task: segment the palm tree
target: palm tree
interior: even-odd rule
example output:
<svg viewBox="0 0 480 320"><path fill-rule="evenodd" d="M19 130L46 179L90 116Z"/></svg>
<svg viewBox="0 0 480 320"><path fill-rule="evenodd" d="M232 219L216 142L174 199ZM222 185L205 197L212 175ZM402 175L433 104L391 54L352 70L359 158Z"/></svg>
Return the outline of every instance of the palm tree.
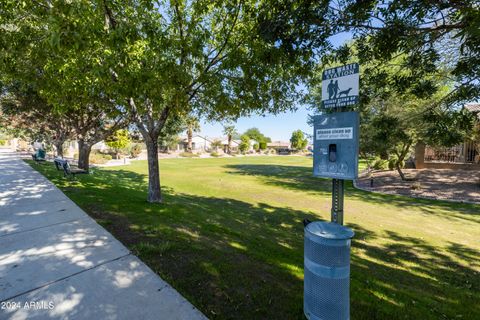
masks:
<svg viewBox="0 0 480 320"><path fill-rule="evenodd" d="M199 121L196 117L192 116L190 116L186 119L187 131L187 139L188 141L187 146L187 150L188 152L192 152L192 145L193 133L196 132L200 131L200 125Z"/></svg>
<svg viewBox="0 0 480 320"><path fill-rule="evenodd" d="M222 141L220 140L213 140L211 144L211 148L213 148L215 152L218 152L218 149L222 147Z"/></svg>
<svg viewBox="0 0 480 320"><path fill-rule="evenodd" d="M224 128L223 132L226 136L227 135L228 140L228 144L227 153L231 154L230 153L231 149L231 145L232 139L235 134L237 134L237 132L234 125L225 125Z"/></svg>

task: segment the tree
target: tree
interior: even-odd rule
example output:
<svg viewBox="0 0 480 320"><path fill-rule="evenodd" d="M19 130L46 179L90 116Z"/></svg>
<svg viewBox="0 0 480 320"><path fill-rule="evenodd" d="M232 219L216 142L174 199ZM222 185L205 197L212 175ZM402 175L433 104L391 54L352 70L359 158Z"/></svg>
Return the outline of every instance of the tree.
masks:
<svg viewBox="0 0 480 320"><path fill-rule="evenodd" d="M74 131L70 119L57 111L31 87L25 86L18 81L3 86L0 98L0 111L3 115L0 122L9 132L13 132L16 136L20 136L33 141L42 141L47 144L53 144L56 150L57 156L63 157L63 146L65 141L74 137Z"/></svg>
<svg viewBox="0 0 480 320"><path fill-rule="evenodd" d="M130 139L128 130L124 129L120 129L120 130L115 131L115 133L107 138L105 141L107 145L111 148L115 150L116 155L116 159L119 159L119 156L120 150L125 148L129 145L131 141Z"/></svg>
<svg viewBox="0 0 480 320"><path fill-rule="evenodd" d="M221 140L217 140L217 139L213 141L212 140L211 147L217 152L220 147L221 149L223 145Z"/></svg>
<svg viewBox="0 0 480 320"><path fill-rule="evenodd" d="M172 115L198 113L212 119L234 118L255 112L276 112L293 107L296 80L303 65L282 53L277 54L277 49L256 36L254 31L258 28L255 3L230 1L204 3L171 1L160 3L147 2L139 7L135 6L127 7L123 1L111 1L104 9L108 33L105 37L110 48L108 58L112 60L108 67L116 81L112 91L114 96L123 96L128 102L129 109L147 145L149 170L149 202L161 202L156 139ZM123 61L130 61L127 67ZM288 61L288 66L283 65Z"/></svg>
<svg viewBox="0 0 480 320"><path fill-rule="evenodd" d="M258 3L232 0L208 2L164 1L126 1L112 0L101 3L87 1L53 2L46 5L37 1L8 1L2 12L2 30L0 43L9 49L1 53L2 69L12 72L17 66L17 53L22 59L38 58L39 72L55 74L58 80L70 84L71 93L79 97L89 96L96 103L99 97L108 98L124 114L128 112L142 135L147 147L149 174L148 202L161 202L158 156L158 138L168 124L171 117L184 117L189 114L200 114L210 120L233 119L253 113L280 112L293 108L297 100L296 85L306 75L304 63L256 35L259 28ZM48 81L49 93L53 93L53 81ZM65 108L66 101L54 103ZM28 79L35 81L35 72Z"/></svg>
<svg viewBox="0 0 480 320"><path fill-rule="evenodd" d="M73 107L67 116L71 119L72 126L75 132L75 136L78 143L79 152L78 167L88 171L89 169L89 159L91 151L93 145L105 139L121 128L125 127L127 124L128 118L124 118L121 114L118 114L117 106L112 103L108 102L109 106L98 103L88 103L82 104L82 107ZM69 110L69 108L64 108L64 110Z"/></svg>
<svg viewBox="0 0 480 320"><path fill-rule="evenodd" d="M227 135L228 144L227 147L227 153L231 154L231 145L232 139L235 134L237 134L237 132L234 125L225 125L223 131L224 134Z"/></svg>
<svg viewBox="0 0 480 320"><path fill-rule="evenodd" d="M306 139L303 132L304 131L298 130L294 131L293 130L290 140L292 148L296 150L304 150L308 143L307 137Z"/></svg>
<svg viewBox="0 0 480 320"><path fill-rule="evenodd" d="M167 124L161 132L159 136L158 143L159 147L163 152L167 152L171 150L177 150L178 145L181 141L179 134L185 129L185 118L176 116L178 117L172 117L169 119Z"/></svg>
<svg viewBox="0 0 480 320"><path fill-rule="evenodd" d="M192 152L192 145L193 133L196 132L200 131L200 124L197 118L192 116L188 116L186 119L187 133L187 150L188 152Z"/></svg>
<svg viewBox="0 0 480 320"><path fill-rule="evenodd" d="M246 135L242 135L240 141L241 139L240 145L239 143L239 148L240 152L244 153L248 151L250 148L250 138Z"/></svg>
<svg viewBox="0 0 480 320"><path fill-rule="evenodd" d="M246 130L244 134L245 136L246 134L249 138L254 140L258 142L259 144L263 142L265 147L264 149L266 149L266 144L267 142L271 142L271 139L263 134L262 134L258 128L251 128L247 130Z"/></svg>
<svg viewBox="0 0 480 320"><path fill-rule="evenodd" d="M361 141L360 148L365 152L379 156L384 159L390 159L402 179L407 180L401 169L405 159L410 153L417 142L421 141L433 146L451 146L463 142L471 131L474 123L472 116L463 109L453 111L446 108L431 107L439 105L438 101L444 95L440 92L433 96L426 99L420 99L408 94L399 95L395 94L384 97L377 97L364 107L362 114L360 137Z"/></svg>
<svg viewBox="0 0 480 320"><path fill-rule="evenodd" d="M478 32L480 21L480 12L477 1L427 1L419 0L405 1L401 0L385 1L376 0L362 1L351 0L336 1L281 0L275 3L265 2L262 9L262 34L264 38L276 43L286 51L293 52L309 59L315 59L319 56L307 55L313 48L317 52L333 51L337 60L343 62L353 55L349 44L338 47L332 45L330 36L344 32L352 33L358 44L358 59L364 71L377 80L373 83L378 87L388 84L399 93L409 92L420 98L434 94L439 89L431 79L426 79L425 74L442 74L442 65L446 64L451 67L450 77L456 82L445 99L446 105L455 105L465 101L477 100L480 94L480 39ZM399 54L406 57L402 62L402 68L410 72L399 75L377 69L372 63L369 67L363 67L373 59L387 66ZM321 57L323 62L332 61L329 55ZM283 21L292 22L287 24Z"/></svg>
<svg viewBox="0 0 480 320"><path fill-rule="evenodd" d="M465 110L450 107L445 97L449 95L454 84L446 75L449 73L449 67L445 65L442 71L434 70L430 73L424 73L415 79L415 83L431 83L436 88L431 94L421 95L411 90L398 90L398 82L383 82L384 79L378 79L378 74L383 74L388 80L394 77L403 78L410 78L411 72L408 68L404 68L405 62L409 57L405 54L401 54L392 59L386 64L374 59L363 65L360 72L362 86L360 104L353 107L360 112L360 152L365 159L373 155L389 161L397 170L402 179L406 178L401 169L413 146L418 142L422 142L435 146L451 146L462 142L473 127L473 118ZM321 99L321 86L322 72L328 65L319 64L310 89L309 102L313 108L322 113L332 112L332 110L323 110L318 107ZM359 43L353 42L349 51L354 53L350 61L356 61ZM376 68L375 74L369 71ZM380 87L377 82L381 83Z"/></svg>
<svg viewBox="0 0 480 320"><path fill-rule="evenodd" d="M38 2L28 1L21 4L12 1L3 7L0 38L0 42L6 49L1 51L0 68L3 82L10 85L20 82L25 87L32 88L53 110L44 114L59 116L69 124L78 142L79 148L78 167L89 171L89 157L92 146L126 125L128 115L122 106L107 95L98 76L98 66L103 63L93 54L98 48L99 42L93 40L92 35L87 32L88 28L94 28L103 23L92 23L90 27L81 23L82 17L67 14L73 8L79 14L88 7L87 2L57 3L47 6ZM57 126L59 130L54 139L59 140L57 150L61 150L60 144L68 135L67 127ZM64 36L60 45L60 33ZM35 107L35 111L40 112L41 108ZM62 122L52 121L55 125ZM78 38L81 33L83 38Z"/></svg>

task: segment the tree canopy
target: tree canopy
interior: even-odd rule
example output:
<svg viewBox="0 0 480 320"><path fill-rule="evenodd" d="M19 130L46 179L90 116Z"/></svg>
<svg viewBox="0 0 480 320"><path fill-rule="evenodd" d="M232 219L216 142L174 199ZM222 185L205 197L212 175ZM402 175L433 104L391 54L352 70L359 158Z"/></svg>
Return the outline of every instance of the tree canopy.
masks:
<svg viewBox="0 0 480 320"><path fill-rule="evenodd" d="M401 0L385 1L376 0L358 1L353 0L337 1L280 0L274 4L266 2L262 17L262 34L265 38L275 42L287 52L294 52L304 57L325 62L334 60L345 62L352 54L349 44L338 47L333 44L334 36L343 33L351 33L357 44L358 59L365 73L375 79L374 84L380 87L386 84L393 84L398 93L410 92L418 97L425 97L440 89L429 79L424 76L435 72L441 73L443 66L447 65L450 69L449 77L456 83L444 100L451 104L475 100L480 96L480 36L478 32L480 28L480 13L478 1L429 1L417 0L405 1ZM399 55L405 55L401 67L409 71L400 75L388 73L371 64L366 68L362 66L373 60L385 65ZM322 55L328 51L335 55Z"/></svg>
<svg viewBox="0 0 480 320"><path fill-rule="evenodd" d="M259 129L255 127L249 129L244 132L244 135L246 135L251 139L252 139L256 141L260 144L266 145L267 142L271 142L271 138L266 136L262 133L261 133Z"/></svg>
<svg viewBox="0 0 480 320"><path fill-rule="evenodd" d="M292 148L296 150L304 150L308 144L308 140L305 136L303 132L304 131L298 130L292 132L292 135L290 139L291 145Z"/></svg>
<svg viewBox="0 0 480 320"><path fill-rule="evenodd" d="M296 86L306 73L306 68L299 59L286 53L273 44L256 35L259 27L258 3L254 1L123 1L113 0L100 2L80 0L69 2L24 1L6 1L0 9L2 13L0 43L6 50L1 53L1 69L8 75L8 79L20 78L37 86L42 96L59 109L77 111L88 105L97 110L114 106L117 113L109 115L113 119L128 115L135 123L147 146L149 165L149 202L161 202L158 160L158 138L172 119L194 114L210 119L235 118L255 112L280 112L293 108L297 99Z"/></svg>
<svg viewBox="0 0 480 320"><path fill-rule="evenodd" d="M114 149L117 155L117 159L119 153L121 149L125 149L129 145L131 141L130 139L128 130L124 129L121 129L116 131L111 135L105 139L105 143L111 148Z"/></svg>

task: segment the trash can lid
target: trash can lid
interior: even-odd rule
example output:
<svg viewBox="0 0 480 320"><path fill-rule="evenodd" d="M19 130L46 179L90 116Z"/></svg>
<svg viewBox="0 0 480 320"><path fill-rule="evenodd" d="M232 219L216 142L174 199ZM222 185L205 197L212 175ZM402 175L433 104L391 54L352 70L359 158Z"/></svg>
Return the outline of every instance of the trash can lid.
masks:
<svg viewBox="0 0 480 320"><path fill-rule="evenodd" d="M331 239L339 239L337 240L346 239L351 239L354 235L353 230L347 227L335 223L329 222L325 222L317 221L309 223L306 227L306 231L314 235L318 236L322 238Z"/></svg>

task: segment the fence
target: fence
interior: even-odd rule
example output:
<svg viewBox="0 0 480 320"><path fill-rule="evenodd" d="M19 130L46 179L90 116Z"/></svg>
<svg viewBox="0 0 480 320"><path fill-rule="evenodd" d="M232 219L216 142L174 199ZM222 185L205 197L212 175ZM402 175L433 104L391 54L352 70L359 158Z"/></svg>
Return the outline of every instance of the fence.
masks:
<svg viewBox="0 0 480 320"><path fill-rule="evenodd" d="M467 141L463 143L463 144L448 148L444 147L436 147L426 146L425 151L425 161L432 162L464 163L479 163L479 155L475 147L475 143L472 141Z"/></svg>

